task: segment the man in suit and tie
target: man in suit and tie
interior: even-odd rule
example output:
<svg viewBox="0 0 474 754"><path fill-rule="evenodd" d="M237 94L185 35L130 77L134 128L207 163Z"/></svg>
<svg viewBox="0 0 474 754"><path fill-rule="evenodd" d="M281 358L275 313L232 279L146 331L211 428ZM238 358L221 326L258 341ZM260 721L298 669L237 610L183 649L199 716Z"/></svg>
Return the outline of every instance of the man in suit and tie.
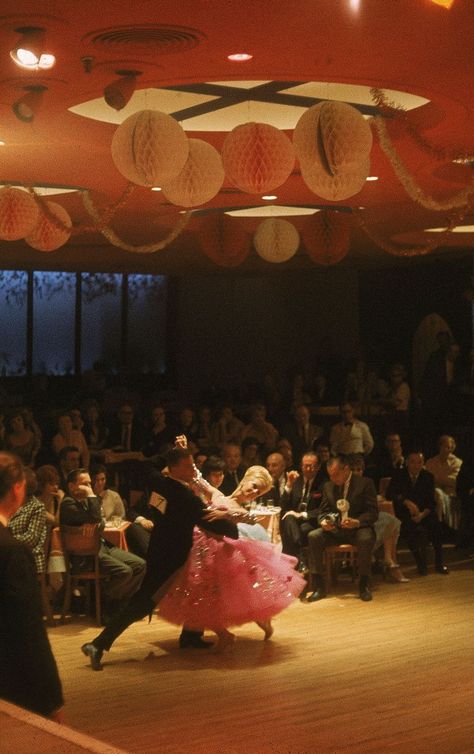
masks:
<svg viewBox="0 0 474 754"><path fill-rule="evenodd" d="M280 529L283 553L297 557L303 568L301 549L308 544L308 533L319 526L317 519L322 496L322 488L328 477L317 455L312 452L303 455L301 463L301 475L296 471L288 472L286 485L280 501L281 508Z"/></svg>
<svg viewBox="0 0 474 754"><path fill-rule="evenodd" d="M220 491L227 496L231 494L235 490L245 473L245 469L242 464L242 449L240 445L236 443L225 443L222 454L225 465L225 470L224 479L220 487Z"/></svg>
<svg viewBox="0 0 474 754"><path fill-rule="evenodd" d="M448 568L443 563L441 528L436 513L435 491L434 476L424 468L424 454L419 451L413 451L407 456L406 465L396 472L393 476L386 492L387 499L392 500L397 518L401 520L401 535L406 541L415 559L420 575L427 575L426 543L429 539L433 546L435 558L435 570L442 574L448 574Z"/></svg>
<svg viewBox="0 0 474 754"><path fill-rule="evenodd" d="M266 460L266 467L272 477L273 482L273 486L261 499L262 502L271 501L275 505L279 506L281 497L284 491L286 482L285 464L285 460L282 454L278 452L274 452L269 455Z"/></svg>
<svg viewBox="0 0 474 754"><path fill-rule="evenodd" d="M378 517L376 490L371 479L354 475L347 461L341 455L330 459L327 464L329 481L324 485L318 520L321 527L310 532L308 536L309 560L309 568L315 590L308 601L313 602L326 597L326 586L324 580L324 548L331 545L344 544L355 544L358 550L359 594L362 601L370 601L372 596L369 586L372 552L375 541L375 534L373 526ZM346 500L349 504L347 517L342 515L337 505L338 500Z"/></svg>
<svg viewBox="0 0 474 754"><path fill-rule="evenodd" d="M322 427L312 423L310 411L306 405L302 404L295 409L294 414L294 418L285 429L284 436L288 438L292 446L295 463L299 463L304 453L314 449L314 444L318 438L322 436L323 432Z"/></svg>

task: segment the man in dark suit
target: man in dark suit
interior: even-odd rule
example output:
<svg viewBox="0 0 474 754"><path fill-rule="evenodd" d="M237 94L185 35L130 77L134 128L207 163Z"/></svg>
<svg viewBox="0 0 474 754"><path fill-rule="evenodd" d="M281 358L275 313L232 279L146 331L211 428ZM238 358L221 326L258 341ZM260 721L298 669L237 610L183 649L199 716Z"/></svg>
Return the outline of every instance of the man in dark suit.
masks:
<svg viewBox="0 0 474 754"><path fill-rule="evenodd" d="M243 477L245 472L245 468L242 464L242 450L240 445L236 443L226 443L223 449L222 456L226 467L223 481L220 487L220 491L225 495L230 495L236 488Z"/></svg>
<svg viewBox="0 0 474 754"><path fill-rule="evenodd" d="M304 453L313 449L316 441L323 433L323 429L319 426L311 422L311 417L309 408L304 404L297 407L294 412L294 417L290 423L284 429L284 436L290 441L293 451L293 457L296 464L299 463Z"/></svg>
<svg viewBox="0 0 474 754"><path fill-rule="evenodd" d="M138 556L113 545L102 538L100 549L98 556L100 572L108 576L104 586L104 590L108 599L108 611L116 611L123 600L128 600L141 584L145 571L145 560ZM62 500L60 508L60 524L71 526L81 526L87 523L103 525L100 501L92 490L90 473L86 469L80 468L69 473L67 481L68 493Z"/></svg>
<svg viewBox="0 0 474 754"><path fill-rule="evenodd" d="M266 467L272 477L273 485L271 489L260 498L260 502L279 506L281 497L284 491L287 479L285 471L285 460L282 454L278 452L269 454L266 460Z"/></svg>
<svg viewBox="0 0 474 754"><path fill-rule="evenodd" d="M355 544L358 550L359 596L364 601L370 601L372 596L369 586L372 552L375 541L375 534L373 526L378 517L376 490L371 479L354 475L347 461L341 455L328 460L327 469L330 480L324 485L318 520L321 527L308 533L309 565L315 590L308 601L313 602L326 597L326 586L324 582L324 548L331 545L344 544ZM345 500L350 504L346 515L341 513L337 505L338 500Z"/></svg>
<svg viewBox="0 0 474 754"><path fill-rule="evenodd" d="M34 712L61 722L63 701L62 691L56 665L44 626L35 564L31 550L24 544L16 540L6 528L9 520L23 503L25 494L25 477L23 468L18 458L3 451L0 455L0 697Z"/></svg>
<svg viewBox="0 0 474 754"><path fill-rule="evenodd" d="M149 502L153 523L147 555L147 570L143 583L124 610L117 614L101 633L90 643L83 645L82 650L91 660L91 665L94 670L102 670L101 660L104 649L108 651L115 640L129 625L151 613L168 588L176 572L186 561L193 542L193 530L196 525L206 530L238 539L237 527L226 519L227 511L213 511L213 522L207 520L208 513L204 502L192 492L188 485L193 480L195 472L193 458L188 449L174 448L168 455L169 477L158 475L152 484L152 491ZM193 646L194 639L185 633L180 642L180 646Z"/></svg>
<svg viewBox="0 0 474 754"><path fill-rule="evenodd" d="M424 457L422 452L412 451L406 459L406 466L395 473L386 491L386 498L393 501L395 514L401 521L401 535L406 541L414 556L420 575L427 575L426 545L428 540L432 541L435 557L435 569L438 573L447 574L449 570L443 564L442 541L440 525L436 515L434 476L424 468Z"/></svg>
<svg viewBox="0 0 474 754"><path fill-rule="evenodd" d="M298 557L302 566L302 548L307 545L309 532L318 527L318 517L323 485L328 479L327 473L315 453L307 453L302 457L301 466L301 475L297 472L288 472L287 481L280 503L281 507L280 528L283 553Z"/></svg>

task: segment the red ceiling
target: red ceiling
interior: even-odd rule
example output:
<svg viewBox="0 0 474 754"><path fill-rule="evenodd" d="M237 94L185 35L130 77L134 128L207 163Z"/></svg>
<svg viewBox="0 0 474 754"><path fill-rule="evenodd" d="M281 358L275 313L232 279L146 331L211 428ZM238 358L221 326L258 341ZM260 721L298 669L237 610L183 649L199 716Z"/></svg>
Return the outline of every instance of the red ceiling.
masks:
<svg viewBox="0 0 474 754"><path fill-rule="evenodd" d="M437 145L474 152L474 88L472 42L474 38L474 5L472 0L456 0L449 11L427 0L360 0L358 12L354 0L294 0L290 2L259 0L177 0L147 1L102 0L98 3L69 1L2 0L0 20L0 137L6 144L0 151L0 180L25 183L78 185L93 190L98 201L111 202L119 197L126 184L111 160L110 145L115 126L82 118L67 111L70 106L100 96L118 67L136 67L143 71L139 86L165 87L182 83L237 80L324 81L359 84L407 91L428 98L432 104L420 108L416 122L424 136ZM202 219L193 218L184 232L166 250L149 255L128 253L114 248L98 233L77 233L65 247L49 255L34 251L20 242L0 244L0 265L62 268L132 269L176 273L215 270L215 265L202 251ZM388 239L396 235L408 239L420 239L422 228L444 225L447 215L423 209L410 200L376 141L371 154L371 173L380 177L344 204L351 207L364 206L367 221L379 236ZM163 196L139 187L113 223L117 231L131 243L146 243L164 236L179 219L178 209L167 206ZM472 168L432 159L399 128L394 129L395 144L410 170L427 193L440 198L458 192L472 177ZM105 30L147 28L158 26L182 27L197 38L195 47L178 51L132 43L94 45L93 36ZM18 36L13 30L21 26L46 27L49 47L57 57L57 65L49 72L33 74L20 70L8 54ZM49 87L42 108L31 125L17 120L10 109L24 85L41 82ZM325 204L305 186L297 168L277 194L281 204ZM360 229L354 228L349 263L384 262L389 256L370 242ZM231 190L229 184L205 207L218 208L259 204L259 198ZM76 226L88 222L80 197L63 195L57 200L68 209ZM238 269L264 271L271 267L252 252ZM474 246L474 233L442 251L454 256ZM243 50L253 53L253 59L245 63L230 63L227 54ZM314 265L302 251L287 265L295 269ZM224 134L196 134L220 148ZM241 229L250 238L257 221L244 220ZM89 74L80 60L86 55L94 58Z"/></svg>

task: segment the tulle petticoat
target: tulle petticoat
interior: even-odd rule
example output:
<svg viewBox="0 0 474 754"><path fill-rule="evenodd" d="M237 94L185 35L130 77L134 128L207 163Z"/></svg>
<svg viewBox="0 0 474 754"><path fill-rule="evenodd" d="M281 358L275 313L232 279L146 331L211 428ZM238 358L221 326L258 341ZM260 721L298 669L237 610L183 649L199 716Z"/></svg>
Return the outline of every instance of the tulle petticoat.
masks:
<svg viewBox="0 0 474 754"><path fill-rule="evenodd" d="M207 629L217 630L249 622L267 620L287 607L302 591L305 581L295 569L296 559L283 554L271 543L256 541L227 539L217 540L197 530L191 552L185 565L177 575L168 592L159 604L159 614L168 621L192 629Z"/></svg>

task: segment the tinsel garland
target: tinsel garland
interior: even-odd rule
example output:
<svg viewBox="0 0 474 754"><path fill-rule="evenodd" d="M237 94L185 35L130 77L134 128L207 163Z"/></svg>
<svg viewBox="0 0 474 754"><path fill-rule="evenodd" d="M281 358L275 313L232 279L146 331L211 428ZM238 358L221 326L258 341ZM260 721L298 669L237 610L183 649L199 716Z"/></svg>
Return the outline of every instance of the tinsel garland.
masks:
<svg viewBox="0 0 474 754"><path fill-rule="evenodd" d="M417 203L425 208L434 211L446 211L463 208L468 209L472 202L472 198L474 194L474 179L472 179L469 185L453 197L445 200L437 200L426 194L423 190L416 182L410 174L402 160L397 153L388 134L384 120L382 116L375 116L371 121L376 128L379 142L382 149L390 161L396 174L409 196Z"/></svg>
<svg viewBox="0 0 474 754"><path fill-rule="evenodd" d="M380 110L401 121L409 134L418 145L436 159L441 160L449 160L461 162L470 162L474 161L474 155L468 153L464 150L445 147L433 144L424 137L410 120L407 110L402 106L388 100L382 90L378 88L371 88L370 92L374 103L378 106Z"/></svg>
<svg viewBox="0 0 474 754"><path fill-rule="evenodd" d="M456 217L451 218L445 230L438 234L436 239L426 244L422 244L412 247L402 247L389 242L379 236L368 226L359 210L353 209L353 214L361 228L372 241L380 248L390 254L395 256L404 257L424 256L432 252L451 236L453 228L463 219L463 215L456 215Z"/></svg>
<svg viewBox="0 0 474 754"><path fill-rule="evenodd" d="M111 244L123 250L135 253L152 253L163 249L179 236L188 223L192 214L191 211L183 213L174 229L172 229L166 238L158 242L136 246L127 243L118 237L116 233L108 226L100 225L100 216L98 211L93 202L89 191L83 191L82 198L85 209L96 223L97 228Z"/></svg>

